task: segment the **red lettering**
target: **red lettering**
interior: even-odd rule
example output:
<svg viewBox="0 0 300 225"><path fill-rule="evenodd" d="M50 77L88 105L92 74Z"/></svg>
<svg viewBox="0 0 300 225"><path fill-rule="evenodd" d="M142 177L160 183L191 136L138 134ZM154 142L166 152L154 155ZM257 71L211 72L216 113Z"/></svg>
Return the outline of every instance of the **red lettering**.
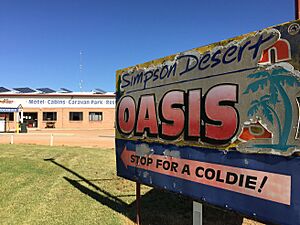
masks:
<svg viewBox="0 0 300 225"><path fill-rule="evenodd" d="M136 111L135 101L132 97L128 96L120 99L117 110L117 127L120 133L128 135L134 131L134 136L142 136L145 134L149 137L159 137L166 140L174 140L182 136L187 140L200 141L197 139L201 138L201 141L213 144L224 144L228 142L233 138L237 131L239 122L238 112L233 105L238 102L238 86L234 84L220 84L208 90L205 96L202 98L202 89L187 90L187 92L176 90L168 92L163 96L159 102L158 110L154 94L140 96L138 106Z"/></svg>
<svg viewBox="0 0 300 225"><path fill-rule="evenodd" d="M232 105L237 102L237 85L227 84L225 85L219 85L214 87L207 92L205 100L205 111L206 115L210 121L207 122L205 126L206 134L205 132L205 137L212 140L220 141L224 141L226 142L234 136L237 131L238 125L238 115L236 109Z"/></svg>
<svg viewBox="0 0 300 225"><path fill-rule="evenodd" d="M135 123L136 116L135 113L136 108L135 106L135 102L133 98L129 96L126 96L120 100L120 102L118 106L117 118L119 130L123 133L125 134L129 134L133 131Z"/></svg>
<svg viewBox="0 0 300 225"><path fill-rule="evenodd" d="M265 49L259 62L259 63L263 64L267 63L271 63L271 50L274 50L275 56L275 62L277 62L286 61L291 59L291 54L290 45L288 41L284 39L279 39L276 43L269 48Z"/></svg>
<svg viewBox="0 0 300 225"><path fill-rule="evenodd" d="M191 137L200 137L201 114L201 104L202 90L200 89L196 90L192 90L188 92L188 136Z"/></svg>
<svg viewBox="0 0 300 225"><path fill-rule="evenodd" d="M166 137L166 139L176 139L183 132L185 119L184 110L183 112L182 107L184 104L184 92L182 91L171 91L166 94L163 98L161 102L161 105L160 110L162 123L161 124L161 131L162 135Z"/></svg>
<svg viewBox="0 0 300 225"><path fill-rule="evenodd" d="M139 133L144 133L145 129L147 129L150 135L151 134L158 134L158 130L156 114L155 103L154 95L147 95L145 96L141 96L140 101L138 115L137 119L136 132Z"/></svg>

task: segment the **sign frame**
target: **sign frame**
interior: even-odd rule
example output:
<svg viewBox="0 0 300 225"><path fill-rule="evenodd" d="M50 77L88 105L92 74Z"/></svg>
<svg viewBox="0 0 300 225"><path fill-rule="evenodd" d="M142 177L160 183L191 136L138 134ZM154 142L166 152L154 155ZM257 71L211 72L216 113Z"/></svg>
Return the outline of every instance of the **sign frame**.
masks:
<svg viewBox="0 0 300 225"><path fill-rule="evenodd" d="M236 211L253 218L268 222L291 225L300 224L300 195L297 191L300 187L300 177L297 173L300 168L300 159L297 155L300 150L299 129L300 93L299 58L300 48L297 44L300 38L299 31L292 27L300 27L300 19L210 45L194 49L117 71L116 88L116 145L117 175L150 186L189 196L193 199Z"/></svg>

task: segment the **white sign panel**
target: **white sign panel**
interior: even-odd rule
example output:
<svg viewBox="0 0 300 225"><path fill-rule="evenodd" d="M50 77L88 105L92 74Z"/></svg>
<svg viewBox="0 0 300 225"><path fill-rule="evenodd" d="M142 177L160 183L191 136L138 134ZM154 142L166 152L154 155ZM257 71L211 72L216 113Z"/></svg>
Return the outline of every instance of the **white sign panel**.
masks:
<svg viewBox="0 0 300 225"><path fill-rule="evenodd" d="M30 97L24 98L6 98L0 99L0 103L1 103L0 107L6 107L6 108L21 104L23 108L78 108L115 108L115 98L98 98L76 97L66 97L62 98L56 97L58 98L50 97Z"/></svg>

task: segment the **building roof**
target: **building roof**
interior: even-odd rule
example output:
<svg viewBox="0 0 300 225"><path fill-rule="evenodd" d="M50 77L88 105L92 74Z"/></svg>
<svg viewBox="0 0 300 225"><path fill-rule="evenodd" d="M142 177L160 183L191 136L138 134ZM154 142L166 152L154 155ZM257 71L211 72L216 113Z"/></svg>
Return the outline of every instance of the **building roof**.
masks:
<svg viewBox="0 0 300 225"><path fill-rule="evenodd" d="M4 87L0 87L0 93L10 92L10 90Z"/></svg>
<svg viewBox="0 0 300 225"><path fill-rule="evenodd" d="M59 90L55 90L47 87L41 88L32 88L26 87L12 88L0 87L0 96L5 96L9 97L16 96L46 96L52 97L57 96L72 96L93 97L115 97L115 93L103 91L102 89L97 88L92 91L86 92L75 92L66 88L62 88Z"/></svg>

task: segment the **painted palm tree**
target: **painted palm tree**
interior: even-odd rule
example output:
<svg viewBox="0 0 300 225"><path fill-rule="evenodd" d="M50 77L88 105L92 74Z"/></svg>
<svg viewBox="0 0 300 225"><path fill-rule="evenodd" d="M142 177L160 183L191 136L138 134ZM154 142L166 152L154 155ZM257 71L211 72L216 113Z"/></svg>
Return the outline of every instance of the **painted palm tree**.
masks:
<svg viewBox="0 0 300 225"><path fill-rule="evenodd" d="M262 111L264 117L272 124L274 124L274 116L277 126L278 126L279 140L281 140L281 134L282 130L280 120L278 115L276 111L272 108L271 103L272 105L270 95L265 95L261 97L260 98L259 100L255 100L251 102L251 106L248 111L248 116L253 117L259 110Z"/></svg>
<svg viewBox="0 0 300 225"><path fill-rule="evenodd" d="M269 95L262 96L259 101L257 100L253 101L250 108L248 112L248 116L252 116L256 113L259 108L261 108L264 116L273 124L273 117L275 117L278 128L279 136L279 144L265 144L255 145L255 147L267 148L271 148L280 150L284 151L293 146L287 145L288 138L292 127L293 110L291 102L284 87L285 86L300 86L300 83L295 76L290 74L292 73L283 68L278 69L274 69L271 71L263 71L248 75L248 78L258 79L252 83L250 83L244 92L244 94L248 94L251 90L253 93L261 89L269 88ZM284 120L283 126L277 114L273 107L279 102L279 99L282 100L285 109Z"/></svg>

